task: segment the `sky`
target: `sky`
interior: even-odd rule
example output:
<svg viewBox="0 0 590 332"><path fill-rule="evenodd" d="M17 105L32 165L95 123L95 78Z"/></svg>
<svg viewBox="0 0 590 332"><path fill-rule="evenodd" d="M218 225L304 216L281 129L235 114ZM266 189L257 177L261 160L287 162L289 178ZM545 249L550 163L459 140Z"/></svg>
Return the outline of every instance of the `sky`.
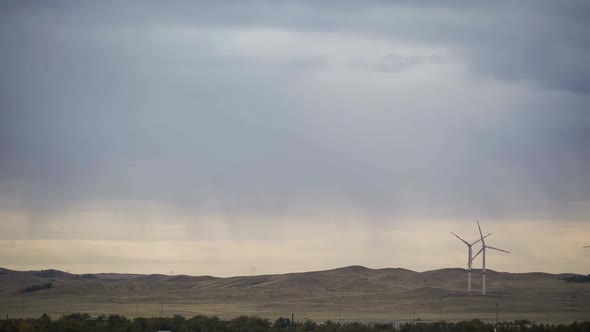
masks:
<svg viewBox="0 0 590 332"><path fill-rule="evenodd" d="M479 219L491 245L511 251L511 255L489 251L488 268L511 272L536 271L590 273L590 230L590 3L586 1L339 1L141 1L63 1L41 2L3 1L0 5L0 261L2 267L21 270L54 268L78 273L95 272L166 273L221 276L248 275L254 266L258 274L318 270L351 265L400 267L421 271L467 265L466 247L448 232L452 231L473 242L479 237L475 221Z"/></svg>

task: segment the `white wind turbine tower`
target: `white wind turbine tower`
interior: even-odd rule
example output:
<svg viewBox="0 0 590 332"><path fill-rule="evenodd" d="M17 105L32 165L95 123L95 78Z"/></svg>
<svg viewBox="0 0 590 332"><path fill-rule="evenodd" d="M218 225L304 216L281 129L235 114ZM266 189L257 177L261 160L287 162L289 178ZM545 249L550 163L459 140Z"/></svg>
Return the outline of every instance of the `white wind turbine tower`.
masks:
<svg viewBox="0 0 590 332"><path fill-rule="evenodd" d="M480 238L482 243L482 247L480 250L473 258L474 260L481 252L482 254L482 263L483 261L482 268L482 295L486 295L486 265L485 267L486 259L486 248L503 252L507 253L511 253L508 251L490 246L486 246L484 238L479 223L477 220L478 230L479 228Z"/></svg>
<svg viewBox="0 0 590 332"><path fill-rule="evenodd" d="M460 240L467 245L468 249L468 271L467 269L468 274L467 278L468 280L468 291L472 291L471 283L472 263L473 260L472 255L472 246L474 245L482 240L481 238L479 239L474 242L470 243L466 241L454 233L452 231L451 234L452 234ZM492 234L490 233L485 236L482 238L486 238Z"/></svg>

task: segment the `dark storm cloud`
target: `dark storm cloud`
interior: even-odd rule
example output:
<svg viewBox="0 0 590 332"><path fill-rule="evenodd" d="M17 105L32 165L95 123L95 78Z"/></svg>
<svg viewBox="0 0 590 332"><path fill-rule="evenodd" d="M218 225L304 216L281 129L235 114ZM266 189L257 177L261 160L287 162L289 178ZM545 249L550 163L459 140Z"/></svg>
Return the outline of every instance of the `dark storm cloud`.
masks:
<svg viewBox="0 0 590 332"><path fill-rule="evenodd" d="M588 19L587 2L496 2L479 6L468 2L366 2L280 3L261 1L246 3L145 2L140 5L96 2L92 3L59 2L48 4L4 3L1 16L0 141L0 197L31 209L50 209L74 202L98 200L149 200L216 211L274 214L325 204L347 205L377 213L441 215L565 215L590 201L589 159L590 123L588 93L590 89ZM306 49L305 42L291 54L243 54L232 43L232 32L243 30L282 30L310 35L321 34L414 44L441 49L478 79L499 80L501 84L523 83L529 94L505 101L502 93L489 92L491 102L484 104L457 91L412 90L401 93L413 95L413 102L398 104L387 99L373 100L364 87L343 87L333 99L307 86L310 77L335 66L320 48ZM360 62L383 75L398 75L401 69L440 64L437 55L408 56L386 51ZM325 82L327 88L337 87L338 82Z"/></svg>
<svg viewBox="0 0 590 332"><path fill-rule="evenodd" d="M354 61L350 64L354 67L376 71L383 72L397 72L415 66L432 63L436 63L443 60L433 56L404 56L399 54L391 53L383 56L376 63L372 64L365 61Z"/></svg>
<svg viewBox="0 0 590 332"><path fill-rule="evenodd" d="M308 31L329 31L380 36L394 40L405 40L449 47L462 56L475 71L501 79L527 81L552 89L559 89L581 93L590 93L589 52L590 37L586 33L590 16L590 5L586 0L560 2L550 1L505 1L483 2L457 1L426 1L417 3L412 1L369 1L281 2L261 1L228 3L178 1L164 5L159 2L142 2L141 6L133 3L84 3L60 2L26 7L15 5L3 15L15 15L23 21L33 24L40 23L49 28L62 25L86 28L90 26L114 26L114 34L120 29L134 30L157 25L187 25L199 27L274 27Z"/></svg>

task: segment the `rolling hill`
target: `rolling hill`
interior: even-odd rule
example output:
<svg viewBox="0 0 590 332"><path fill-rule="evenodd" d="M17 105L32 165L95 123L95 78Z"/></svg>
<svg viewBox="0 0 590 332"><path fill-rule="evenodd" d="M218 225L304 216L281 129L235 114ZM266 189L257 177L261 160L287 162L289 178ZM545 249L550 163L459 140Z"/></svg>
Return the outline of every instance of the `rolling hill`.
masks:
<svg viewBox="0 0 590 332"><path fill-rule="evenodd" d="M16 271L0 268L0 314L11 317L28 316L38 317L44 312L54 316L72 312L86 312L93 315L117 313L130 317L137 316L181 315L192 316L197 314L214 315L227 318L242 315L257 315L272 319L294 313L297 319L309 318L316 320L339 319L438 319L453 320L477 318L494 321L497 303L500 320L528 319L536 321L566 322L590 318L590 283L568 283L561 279L567 274L529 273L510 273L488 270L488 295L482 296L479 291L480 285L479 270L474 271L473 292L465 292L466 270L453 268L419 272L398 268L372 269L360 266L351 266L331 270L299 273L221 278L209 276L168 275L154 274L148 275L107 273L92 275L77 275L55 270L33 271ZM31 292L22 292L27 286L51 283L52 287Z"/></svg>

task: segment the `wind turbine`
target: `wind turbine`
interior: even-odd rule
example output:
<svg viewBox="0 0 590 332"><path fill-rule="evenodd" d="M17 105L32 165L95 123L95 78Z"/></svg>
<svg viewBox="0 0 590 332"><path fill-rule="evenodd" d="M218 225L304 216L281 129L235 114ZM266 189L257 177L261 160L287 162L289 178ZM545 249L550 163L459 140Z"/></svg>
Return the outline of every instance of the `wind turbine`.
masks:
<svg viewBox="0 0 590 332"><path fill-rule="evenodd" d="M473 261L472 254L472 246L481 241L482 240L481 238L474 242L470 243L466 241L454 233L452 231L451 234L452 234L467 245L468 249L468 291L472 291L471 282L472 262ZM484 237L482 238L485 238L491 235L491 232Z"/></svg>
<svg viewBox="0 0 590 332"><path fill-rule="evenodd" d="M507 253L511 253L508 251L494 247L485 245L485 242L481 229L479 222L480 221L477 221L478 229L479 229L480 237L482 243L482 247L480 250L473 258L474 260L481 252L483 257L482 262L483 262L482 267L482 295L486 295L486 265L485 267L486 259L486 248L503 252Z"/></svg>

